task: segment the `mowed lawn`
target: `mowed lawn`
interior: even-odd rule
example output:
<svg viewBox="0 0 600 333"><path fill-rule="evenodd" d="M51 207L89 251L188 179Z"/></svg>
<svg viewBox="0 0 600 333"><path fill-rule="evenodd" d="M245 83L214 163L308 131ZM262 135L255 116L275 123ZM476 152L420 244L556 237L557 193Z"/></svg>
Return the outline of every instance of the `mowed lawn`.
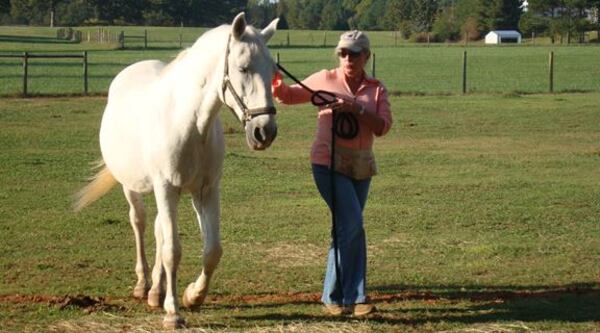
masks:
<svg viewBox="0 0 600 333"><path fill-rule="evenodd" d="M241 129L227 110L222 115L226 130L227 150L222 186L222 233L224 256L214 278L208 303L198 310L183 312L193 332L249 331L262 332L473 332L598 332L600 323L600 93L523 95L513 93L502 95L392 97L395 125L388 135L375 141L380 174L374 177L365 215L369 254L369 292L380 313L369 320L337 319L324 316L318 302L323 277L330 222L328 213L313 184L308 157L315 126L315 110L312 106L278 107L279 136L268 151L254 152L247 149ZM72 195L90 174L90 164L99 158L98 129L105 97L84 98L0 99L0 268L0 331L15 332L143 332L159 330L163 314L129 298L135 281L133 236L127 217L127 205L119 188L77 215L70 210ZM179 210L179 225L184 254L178 277L180 291L200 273L202 242L192 211L189 195L183 196ZM153 198L146 199L149 212L148 249L153 262Z"/></svg>

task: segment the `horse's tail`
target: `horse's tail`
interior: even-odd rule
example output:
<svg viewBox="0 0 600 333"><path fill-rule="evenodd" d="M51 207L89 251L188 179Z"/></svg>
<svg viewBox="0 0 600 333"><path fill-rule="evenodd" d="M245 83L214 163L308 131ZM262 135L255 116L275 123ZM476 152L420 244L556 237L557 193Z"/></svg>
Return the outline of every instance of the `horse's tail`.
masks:
<svg viewBox="0 0 600 333"><path fill-rule="evenodd" d="M91 178L89 183L79 191L75 195L73 207L74 211L78 212L110 191L117 183L117 181L106 166L103 161L100 161L96 167L101 169L95 176Z"/></svg>

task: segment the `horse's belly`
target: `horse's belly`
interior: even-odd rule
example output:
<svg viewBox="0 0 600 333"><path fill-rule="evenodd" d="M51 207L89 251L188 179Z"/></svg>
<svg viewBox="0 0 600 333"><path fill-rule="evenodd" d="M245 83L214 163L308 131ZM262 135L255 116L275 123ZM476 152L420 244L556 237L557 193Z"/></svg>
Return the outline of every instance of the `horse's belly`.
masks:
<svg viewBox="0 0 600 333"><path fill-rule="evenodd" d="M135 191L144 193L152 190L152 182L150 177L143 162L143 156L138 138L125 131L119 125L107 126L101 128L100 143L103 158L106 165L113 175L121 184L127 188Z"/></svg>

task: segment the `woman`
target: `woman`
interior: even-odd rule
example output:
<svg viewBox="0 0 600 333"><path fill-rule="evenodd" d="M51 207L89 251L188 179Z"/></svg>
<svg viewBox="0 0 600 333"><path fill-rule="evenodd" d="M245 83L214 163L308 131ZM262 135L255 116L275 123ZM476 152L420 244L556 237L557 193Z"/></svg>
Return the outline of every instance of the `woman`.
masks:
<svg viewBox="0 0 600 333"><path fill-rule="evenodd" d="M339 58L339 65L336 69L320 71L306 78L302 83L314 90L324 90L335 94L338 99L329 104L319 107L317 132L311 151L312 170L315 182L322 197L331 209L332 203L332 193L330 173L332 110L338 114L345 113L353 115L358 123L358 132L354 138L336 137L334 166L336 231L339 254L338 258L341 275L342 292L340 292L336 274L333 244L329 251L322 301L327 312L333 315L340 315L350 311L356 316L364 316L376 310L366 297L366 243L362 214L367 198L371 177L377 172L372 151L374 136L382 136L388 132L392 123L391 111L385 87L377 80L367 75L364 69L370 55L370 45L368 37L362 32L354 30L342 34L335 50ZM311 101L311 93L297 84L289 86L283 83L281 74L276 73L272 85L273 95L280 103L289 104L305 103Z"/></svg>

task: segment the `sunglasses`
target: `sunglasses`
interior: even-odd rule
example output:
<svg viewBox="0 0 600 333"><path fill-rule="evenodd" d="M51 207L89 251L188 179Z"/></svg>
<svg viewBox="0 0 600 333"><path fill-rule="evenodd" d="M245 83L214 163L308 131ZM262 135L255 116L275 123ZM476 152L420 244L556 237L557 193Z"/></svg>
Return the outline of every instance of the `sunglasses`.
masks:
<svg viewBox="0 0 600 333"><path fill-rule="evenodd" d="M337 53L340 58L344 58L348 57L354 59L360 56L361 52L354 52L349 50L343 49Z"/></svg>

